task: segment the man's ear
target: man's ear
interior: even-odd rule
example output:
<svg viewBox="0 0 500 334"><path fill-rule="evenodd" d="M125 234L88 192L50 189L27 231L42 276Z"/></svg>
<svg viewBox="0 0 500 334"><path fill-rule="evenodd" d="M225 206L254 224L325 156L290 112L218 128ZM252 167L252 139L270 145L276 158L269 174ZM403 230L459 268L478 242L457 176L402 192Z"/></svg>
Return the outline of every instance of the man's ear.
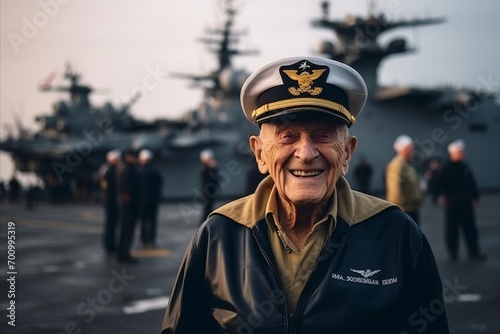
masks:
<svg viewBox="0 0 500 334"><path fill-rule="evenodd" d="M268 169L264 159L263 158L262 146L260 140L261 139L257 136L253 135L249 138L249 144L254 154L257 164L259 170L262 174L266 174L268 173Z"/></svg>
<svg viewBox="0 0 500 334"><path fill-rule="evenodd" d="M342 170L342 175L346 175L349 169L350 162L355 151L357 146L357 138L354 136L349 136L346 143L345 150L345 159L342 164L341 166Z"/></svg>

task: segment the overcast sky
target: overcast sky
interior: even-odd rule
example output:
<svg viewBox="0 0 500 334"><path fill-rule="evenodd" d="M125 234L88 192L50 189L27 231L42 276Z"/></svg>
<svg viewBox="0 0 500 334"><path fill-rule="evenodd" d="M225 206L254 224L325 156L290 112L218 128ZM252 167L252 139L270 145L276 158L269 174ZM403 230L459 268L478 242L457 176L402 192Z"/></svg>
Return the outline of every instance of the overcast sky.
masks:
<svg viewBox="0 0 500 334"><path fill-rule="evenodd" d="M91 102L98 106L107 101L121 101L140 85L152 68L164 73L175 72L202 74L215 68L215 59L196 38L204 36L205 29L219 27L223 18L221 0L149 0L143 1L119 0L1 0L0 137L6 138L5 124L14 124L16 114L27 128L36 129L34 116L50 112L52 104L66 95L38 92L38 84L55 70L58 75L53 84L63 84L61 77L67 62L71 62L75 70L82 74L82 81L106 92L92 95ZM374 2L377 13L383 12L388 19L410 18L436 16L448 19L444 24L402 30L384 37L383 42L398 36L407 36L409 44L418 48L416 53L388 58L379 69L379 78L382 84L399 84L423 86L449 85L474 88L488 80L498 93L500 78L500 45L498 36L500 5L499 0L389 0ZM267 62L282 57L296 55L312 55L320 41L334 36L331 32L311 28L311 20L321 17L320 0L237 0L238 12L235 27L247 31L240 44L244 48L260 50L258 55L235 58L235 67L250 71ZM132 114L145 120L159 117L176 118L184 112L197 106L202 94L200 90L190 89L187 81L165 77L133 106ZM330 17L341 18L346 14L365 15L369 7L367 0L346 1L331 1ZM8 178L13 170L8 157L3 152L0 156L0 179Z"/></svg>

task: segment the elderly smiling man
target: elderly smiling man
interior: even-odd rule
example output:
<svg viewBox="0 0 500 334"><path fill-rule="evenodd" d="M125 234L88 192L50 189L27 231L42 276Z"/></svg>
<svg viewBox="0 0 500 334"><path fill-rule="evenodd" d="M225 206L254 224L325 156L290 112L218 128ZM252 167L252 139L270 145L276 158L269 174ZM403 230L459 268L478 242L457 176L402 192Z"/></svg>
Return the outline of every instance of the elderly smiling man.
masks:
<svg viewBox="0 0 500 334"><path fill-rule="evenodd" d="M189 245L179 271L164 318L162 333L370 333L449 333L440 278L431 249L425 237L413 221L397 207L380 199L352 190L344 177L357 144L357 138L349 135L348 128L354 124L367 99L366 84L356 71L342 63L318 57L294 57L279 60L263 66L251 75L242 87L241 100L246 117L260 127L260 135L249 138L260 172L270 175L260 183L254 194L234 201L214 211L198 229Z"/></svg>

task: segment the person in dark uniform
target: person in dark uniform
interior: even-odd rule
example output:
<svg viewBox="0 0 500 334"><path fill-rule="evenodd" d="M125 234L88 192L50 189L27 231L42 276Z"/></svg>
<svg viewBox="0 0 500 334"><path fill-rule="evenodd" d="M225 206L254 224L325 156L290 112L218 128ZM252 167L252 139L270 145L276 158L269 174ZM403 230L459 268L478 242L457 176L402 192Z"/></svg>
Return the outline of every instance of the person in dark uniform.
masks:
<svg viewBox="0 0 500 334"><path fill-rule="evenodd" d="M248 195L254 193L254 192L259 184L268 174L262 174L259 170L256 162L254 160L246 172L245 187L245 191L244 195Z"/></svg>
<svg viewBox="0 0 500 334"><path fill-rule="evenodd" d="M121 223L121 227L118 254L118 262L134 264L138 262L137 259L133 258L130 252L134 238L134 231L138 213L139 205L139 184L138 173L136 168L137 160L137 155L135 151L131 150L124 151L123 160L119 166L117 187L118 192L119 215Z"/></svg>
<svg viewBox="0 0 500 334"><path fill-rule="evenodd" d="M482 261L486 259L486 255L482 254L479 246L478 237L478 230L476 225L475 212L474 208L478 203L480 196L473 173L469 166L465 162L465 143L461 138L449 144L448 149L449 159L443 166L439 172L435 184L435 190L438 195L438 203L444 207L445 219L445 241L450 261L455 261L458 259L459 247L459 233L461 228L466 243L469 259L473 261Z"/></svg>
<svg viewBox="0 0 500 334"><path fill-rule="evenodd" d="M433 205L437 205L437 197L438 197L435 189L435 185L438 173L441 166L439 159L435 158L431 158L433 159L430 159L428 167L424 175L426 181L428 194L431 196L431 201Z"/></svg>
<svg viewBox="0 0 500 334"><path fill-rule="evenodd" d="M141 166L139 170L140 192L140 210L141 232L141 240L144 248L154 248L156 239L157 229L157 214L158 208L161 198L161 193L163 181L160 172L151 163L153 156L151 151L144 149L139 152L139 163Z"/></svg>
<svg viewBox="0 0 500 334"><path fill-rule="evenodd" d="M6 189L5 185L3 181L0 181L0 203L3 202L6 196Z"/></svg>
<svg viewBox="0 0 500 334"><path fill-rule="evenodd" d="M200 172L200 183L201 189L200 189L204 199L203 204L204 204L200 220L200 224L207 218L210 213L214 208L214 203L216 199L220 193L220 186L219 181L217 164L214 155L213 151L210 149L204 149L200 154L201 167Z"/></svg>
<svg viewBox="0 0 500 334"><path fill-rule="evenodd" d="M9 181L9 188L8 197L10 202L12 203L16 203L20 200L22 193L22 186L14 174Z"/></svg>
<svg viewBox="0 0 500 334"><path fill-rule="evenodd" d="M357 190L365 193L369 193L370 183L373 172L373 169L366 159L366 158L363 154L359 160L358 164L355 167L353 171L354 172L354 176L357 182Z"/></svg>
<svg viewBox="0 0 500 334"><path fill-rule="evenodd" d="M103 201L105 212L104 237L103 240L105 252L109 255L113 255L116 250L117 218L118 217L117 196L117 167L121 157L121 152L117 150L112 150L106 154L107 166L100 181L100 185L104 195Z"/></svg>

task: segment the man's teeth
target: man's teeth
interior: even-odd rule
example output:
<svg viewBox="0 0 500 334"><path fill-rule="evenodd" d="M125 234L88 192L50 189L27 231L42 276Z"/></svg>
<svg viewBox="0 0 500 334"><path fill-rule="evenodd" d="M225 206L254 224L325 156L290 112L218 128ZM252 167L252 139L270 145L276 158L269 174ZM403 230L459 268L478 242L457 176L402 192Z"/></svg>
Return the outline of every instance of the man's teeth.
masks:
<svg viewBox="0 0 500 334"><path fill-rule="evenodd" d="M321 171L304 171L292 170L291 173L295 176L305 177L310 176L316 176L322 173Z"/></svg>

